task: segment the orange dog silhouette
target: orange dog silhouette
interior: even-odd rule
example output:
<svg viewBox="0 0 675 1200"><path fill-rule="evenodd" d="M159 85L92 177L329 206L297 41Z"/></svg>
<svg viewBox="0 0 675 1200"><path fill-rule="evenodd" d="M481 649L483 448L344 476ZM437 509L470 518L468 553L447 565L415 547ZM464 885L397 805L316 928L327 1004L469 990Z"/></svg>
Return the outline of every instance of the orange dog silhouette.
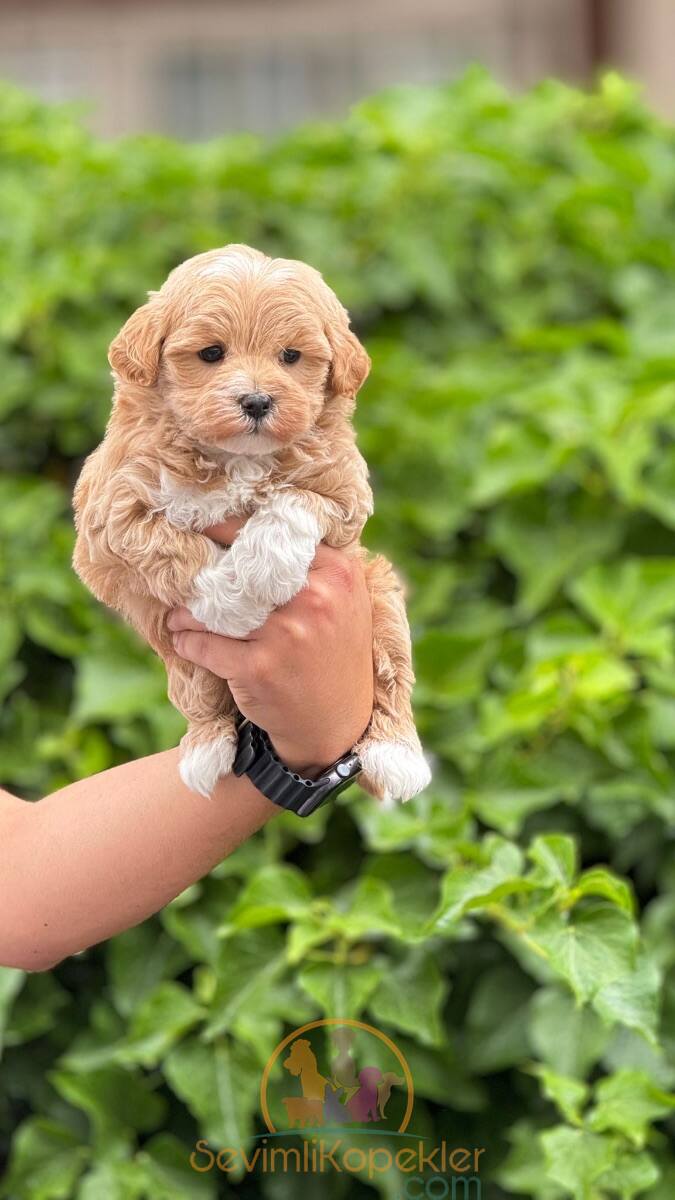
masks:
<svg viewBox="0 0 675 1200"><path fill-rule="evenodd" d="M282 1101L285 1106L290 1129L297 1125L301 1127L310 1126L322 1126L324 1122L323 1103L317 1099L308 1099L304 1097L287 1097Z"/></svg>
<svg viewBox="0 0 675 1200"><path fill-rule="evenodd" d="M377 1086L378 1108L380 1116L384 1119L386 1106L389 1100L393 1086L400 1086L404 1084L404 1079L392 1072L388 1072L383 1075L381 1083Z"/></svg>
<svg viewBox="0 0 675 1200"><path fill-rule="evenodd" d="M300 1077L303 1097L309 1100L317 1100L323 1102L328 1081L318 1070L316 1057L313 1052L309 1040L299 1038L293 1042L289 1056L284 1060L283 1065L292 1075Z"/></svg>

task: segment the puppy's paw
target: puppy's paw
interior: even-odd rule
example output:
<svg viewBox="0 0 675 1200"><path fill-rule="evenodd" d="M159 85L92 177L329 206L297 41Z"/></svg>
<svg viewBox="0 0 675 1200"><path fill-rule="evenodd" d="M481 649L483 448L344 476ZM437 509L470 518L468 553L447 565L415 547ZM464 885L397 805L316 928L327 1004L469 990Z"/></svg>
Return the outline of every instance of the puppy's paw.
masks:
<svg viewBox="0 0 675 1200"><path fill-rule="evenodd" d="M421 748L415 748L403 742L366 739L357 750L363 766L364 783L368 790L378 797L385 807L392 807L399 801L405 802L423 790L431 782L431 770Z"/></svg>
<svg viewBox="0 0 675 1200"><path fill-rule="evenodd" d="M236 734L220 733L208 740L199 741L193 734L187 733L181 742L181 757L179 767L181 778L188 788L207 798L211 795L219 778L231 772L236 752Z"/></svg>
<svg viewBox="0 0 675 1200"><path fill-rule="evenodd" d="M243 588L229 552L220 554L215 562L204 567L195 577L193 599L186 604L192 615L212 632L233 637L243 637L263 625L271 611L271 606L257 602Z"/></svg>
<svg viewBox="0 0 675 1200"><path fill-rule="evenodd" d="M281 492L268 507L253 515L232 546L231 560L239 584L243 591L258 604L271 610L289 602L306 584L309 570L323 533L317 519L307 507L291 493Z"/></svg>

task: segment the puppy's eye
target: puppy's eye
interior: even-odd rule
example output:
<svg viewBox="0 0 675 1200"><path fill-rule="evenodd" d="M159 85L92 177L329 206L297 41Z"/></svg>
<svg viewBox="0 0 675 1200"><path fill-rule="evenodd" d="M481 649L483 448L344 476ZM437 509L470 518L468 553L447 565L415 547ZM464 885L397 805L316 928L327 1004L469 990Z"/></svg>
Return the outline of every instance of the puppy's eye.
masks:
<svg viewBox="0 0 675 1200"><path fill-rule="evenodd" d="M203 361L209 363L213 363L222 359L225 354L225 348L221 345L212 345L201 349L198 353L198 357Z"/></svg>
<svg viewBox="0 0 675 1200"><path fill-rule="evenodd" d="M301 352L295 349L287 348L282 351L279 359L284 363L290 365L295 363L301 358Z"/></svg>

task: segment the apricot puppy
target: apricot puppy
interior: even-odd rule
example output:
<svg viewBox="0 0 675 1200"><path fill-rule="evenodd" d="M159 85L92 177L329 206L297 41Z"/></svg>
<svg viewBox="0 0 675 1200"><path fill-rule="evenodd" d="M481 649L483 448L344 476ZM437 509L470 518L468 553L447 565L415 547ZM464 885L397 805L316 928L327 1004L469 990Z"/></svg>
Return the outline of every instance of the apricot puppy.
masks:
<svg viewBox="0 0 675 1200"><path fill-rule="evenodd" d="M350 416L371 362L350 327L347 313L317 271L300 262L271 258L244 245L232 245L190 258L171 272L164 284L129 318L109 349L115 384L113 409L104 440L86 462L73 496L78 534L73 566L94 594L125 617L166 662L170 699L190 723L181 745L181 776L189 788L209 796L219 777L230 772L236 748L236 709L226 682L176 656L166 624L168 610L183 604L211 631L241 638L261 625L275 607L285 604L303 587L319 541L364 555L373 608L375 699L371 720L357 749L363 765L362 783L382 801L406 800L428 784L430 774L414 726L410 703L413 680L409 633L401 588L384 558L366 556L358 541L373 504L365 464L356 447ZM230 549L219 548L202 531L232 514L250 516Z"/></svg>

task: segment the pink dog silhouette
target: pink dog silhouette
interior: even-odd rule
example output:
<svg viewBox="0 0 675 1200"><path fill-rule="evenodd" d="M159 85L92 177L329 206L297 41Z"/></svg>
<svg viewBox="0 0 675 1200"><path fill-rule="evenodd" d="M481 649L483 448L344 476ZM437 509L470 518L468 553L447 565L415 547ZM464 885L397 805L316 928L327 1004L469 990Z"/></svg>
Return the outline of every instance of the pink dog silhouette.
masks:
<svg viewBox="0 0 675 1200"><path fill-rule="evenodd" d="M359 1073L358 1078L360 1086L358 1091L348 1101L346 1106L352 1120L364 1123L372 1121L376 1122L381 1119L378 1106L378 1085L382 1080L382 1071L376 1067L365 1067Z"/></svg>

